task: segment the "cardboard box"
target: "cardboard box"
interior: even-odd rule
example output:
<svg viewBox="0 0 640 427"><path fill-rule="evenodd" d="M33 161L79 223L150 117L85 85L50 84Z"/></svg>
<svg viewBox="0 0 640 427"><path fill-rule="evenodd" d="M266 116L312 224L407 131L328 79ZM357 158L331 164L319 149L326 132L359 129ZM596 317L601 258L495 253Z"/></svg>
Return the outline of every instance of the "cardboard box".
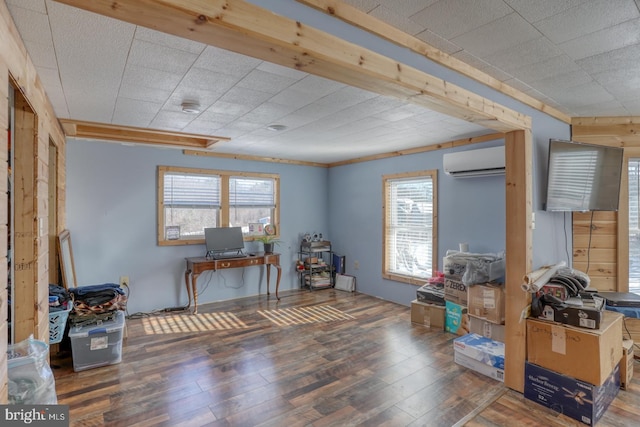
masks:
<svg viewBox="0 0 640 427"><path fill-rule="evenodd" d="M466 335L469 331L469 320L467 312L467 307L448 301L446 301L445 308L445 331L460 335Z"/></svg>
<svg viewBox="0 0 640 427"><path fill-rule="evenodd" d="M622 321L623 317L620 313L605 311L600 329L595 330L563 325L531 318L527 319L527 360L534 364L597 386L602 385L619 363L622 357Z"/></svg>
<svg viewBox="0 0 640 427"><path fill-rule="evenodd" d="M469 332L474 333L496 341L503 342L505 341L505 325L496 324L483 319L478 318L472 315L469 315Z"/></svg>
<svg viewBox="0 0 640 427"><path fill-rule="evenodd" d="M634 365L634 341L626 339L623 342L623 356L622 360L620 364L620 388L626 390L630 382L633 377Z"/></svg>
<svg viewBox="0 0 640 427"><path fill-rule="evenodd" d="M454 303L466 306L468 301L467 294L467 286L464 285L462 281L458 279L453 279L446 276L444 284L444 292L446 301L450 301Z"/></svg>
<svg viewBox="0 0 640 427"><path fill-rule="evenodd" d="M457 351L454 351L454 362L469 369L502 382L504 382L504 369L499 368L488 365L480 361L478 361Z"/></svg>
<svg viewBox="0 0 640 427"><path fill-rule="evenodd" d="M555 305L549 304L544 306L542 313L538 318L553 321L564 324L591 329L599 329L602 320L604 309L604 299L598 299L590 301L598 301L592 306L586 306L580 307L568 305Z"/></svg>
<svg viewBox="0 0 640 427"><path fill-rule="evenodd" d="M505 292L504 285L487 283L473 285L468 287L468 313L473 316L484 319L497 324L504 324L505 318Z"/></svg>
<svg viewBox="0 0 640 427"><path fill-rule="evenodd" d="M489 366L504 370L505 350L505 344L484 337L477 334L470 333L453 340L454 351L464 355Z"/></svg>
<svg viewBox="0 0 640 427"><path fill-rule="evenodd" d="M445 307L421 302L414 299L411 304L411 322L414 323L419 324L433 328L444 330L445 320Z"/></svg>
<svg viewBox="0 0 640 427"><path fill-rule="evenodd" d="M596 386L530 363L525 362L525 374L524 397L588 425L596 425L618 393L620 385L619 380L619 366L615 367L610 374L600 386Z"/></svg>

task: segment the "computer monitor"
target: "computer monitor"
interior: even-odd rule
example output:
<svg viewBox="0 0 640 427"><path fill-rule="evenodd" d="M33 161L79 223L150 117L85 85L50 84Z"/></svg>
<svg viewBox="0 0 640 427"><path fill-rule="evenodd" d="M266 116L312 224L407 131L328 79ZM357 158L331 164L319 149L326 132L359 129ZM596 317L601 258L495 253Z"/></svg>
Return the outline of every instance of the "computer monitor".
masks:
<svg viewBox="0 0 640 427"><path fill-rule="evenodd" d="M218 227L214 228L204 228L207 254L230 252L237 252L244 249L244 241L241 227Z"/></svg>

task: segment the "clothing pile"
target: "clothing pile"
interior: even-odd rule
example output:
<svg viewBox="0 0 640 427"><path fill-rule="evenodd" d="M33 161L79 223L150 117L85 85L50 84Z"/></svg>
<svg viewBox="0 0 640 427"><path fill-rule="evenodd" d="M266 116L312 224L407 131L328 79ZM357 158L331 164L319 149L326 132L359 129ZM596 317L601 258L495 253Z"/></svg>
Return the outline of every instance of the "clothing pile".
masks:
<svg viewBox="0 0 640 427"><path fill-rule="evenodd" d="M70 294L64 287L50 283L49 288L49 312L51 313L61 311L65 311L70 308L72 303Z"/></svg>
<svg viewBox="0 0 640 427"><path fill-rule="evenodd" d="M75 317L91 317L96 315L108 313L120 310L126 310L127 296L118 283L105 283L107 284L92 285L69 289L73 300Z"/></svg>

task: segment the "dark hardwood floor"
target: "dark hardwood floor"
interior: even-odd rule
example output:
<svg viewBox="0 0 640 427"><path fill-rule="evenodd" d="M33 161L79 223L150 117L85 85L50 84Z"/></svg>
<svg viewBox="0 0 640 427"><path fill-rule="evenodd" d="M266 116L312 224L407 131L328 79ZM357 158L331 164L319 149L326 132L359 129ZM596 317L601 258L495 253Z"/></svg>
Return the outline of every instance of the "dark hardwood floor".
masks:
<svg viewBox="0 0 640 427"><path fill-rule="evenodd" d="M200 306L196 316L177 312L127 320L127 337L123 342L122 363L73 373L71 354L63 348L51 357L59 403L69 405L72 426L373 426L562 426L585 425L524 399L521 394L505 388L503 384L453 363L452 334L410 324L410 308L364 295L326 289L310 292L306 290L282 292L280 303L264 295ZM598 426L640 426L640 369L639 365L629 390L621 391Z"/></svg>

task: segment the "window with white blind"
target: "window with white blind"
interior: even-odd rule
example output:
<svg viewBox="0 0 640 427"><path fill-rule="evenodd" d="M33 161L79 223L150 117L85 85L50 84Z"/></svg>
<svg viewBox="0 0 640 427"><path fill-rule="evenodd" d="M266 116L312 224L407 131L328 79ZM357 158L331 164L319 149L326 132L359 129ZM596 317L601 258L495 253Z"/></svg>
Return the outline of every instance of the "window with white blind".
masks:
<svg viewBox="0 0 640 427"><path fill-rule="evenodd" d="M635 158L628 161L628 184L629 196L628 215L629 221L628 225L629 233L629 292L640 293L640 159Z"/></svg>
<svg viewBox="0 0 640 427"><path fill-rule="evenodd" d="M251 223L274 224L279 230L279 176L275 174L252 173L159 166L158 171L158 245L204 244L204 228L217 227L240 226L246 234Z"/></svg>
<svg viewBox="0 0 640 427"><path fill-rule="evenodd" d="M437 171L420 171L420 172L397 174L383 176L384 210L384 223L383 236L384 240L383 261L383 277L394 280L418 284L424 283L432 274L437 265L435 261L437 228Z"/></svg>

